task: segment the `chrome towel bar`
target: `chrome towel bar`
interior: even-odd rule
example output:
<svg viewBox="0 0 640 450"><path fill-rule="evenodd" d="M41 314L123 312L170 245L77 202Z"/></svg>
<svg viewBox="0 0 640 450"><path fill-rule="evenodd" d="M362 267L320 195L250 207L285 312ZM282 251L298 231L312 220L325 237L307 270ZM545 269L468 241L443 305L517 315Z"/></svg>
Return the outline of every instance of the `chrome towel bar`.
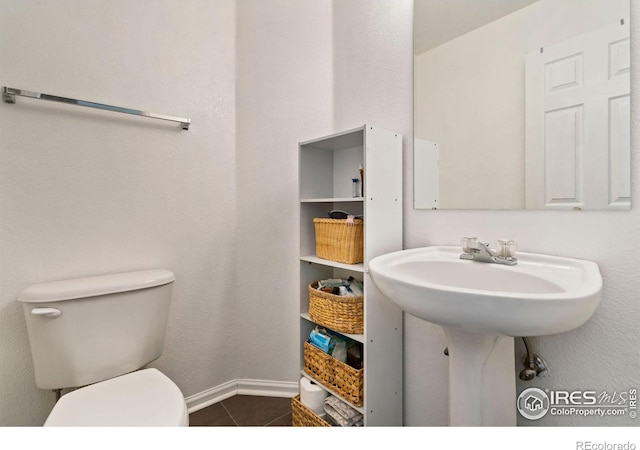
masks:
<svg viewBox="0 0 640 450"><path fill-rule="evenodd" d="M2 98L5 103L15 104L15 96L19 96L68 104L93 108L139 116L176 122L179 122L183 130L188 130L191 122L190 118L184 118L162 114L153 113L140 110L133 109L86 101L30 91L7 87L3 87L2 92Z"/></svg>

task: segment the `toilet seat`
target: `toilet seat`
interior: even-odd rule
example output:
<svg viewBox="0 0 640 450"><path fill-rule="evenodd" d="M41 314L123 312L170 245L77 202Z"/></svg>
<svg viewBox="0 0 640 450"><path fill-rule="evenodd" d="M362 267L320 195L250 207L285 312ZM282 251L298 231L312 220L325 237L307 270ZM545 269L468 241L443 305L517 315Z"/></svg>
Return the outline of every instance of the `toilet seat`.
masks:
<svg viewBox="0 0 640 450"><path fill-rule="evenodd" d="M185 400L179 388L167 377L156 369L151 368L134 372L78 389L61 397L52 410L44 425L49 426L134 426L140 427L153 426L188 426L188 415Z"/></svg>

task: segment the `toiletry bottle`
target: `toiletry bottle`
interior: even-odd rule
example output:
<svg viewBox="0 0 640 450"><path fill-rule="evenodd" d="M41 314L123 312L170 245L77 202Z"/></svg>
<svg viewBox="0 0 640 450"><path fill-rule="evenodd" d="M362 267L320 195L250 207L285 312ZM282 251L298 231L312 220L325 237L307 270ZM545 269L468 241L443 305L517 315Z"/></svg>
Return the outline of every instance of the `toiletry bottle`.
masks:
<svg viewBox="0 0 640 450"><path fill-rule="evenodd" d="M360 196L359 181L357 178L353 178L352 181L352 197L358 197Z"/></svg>

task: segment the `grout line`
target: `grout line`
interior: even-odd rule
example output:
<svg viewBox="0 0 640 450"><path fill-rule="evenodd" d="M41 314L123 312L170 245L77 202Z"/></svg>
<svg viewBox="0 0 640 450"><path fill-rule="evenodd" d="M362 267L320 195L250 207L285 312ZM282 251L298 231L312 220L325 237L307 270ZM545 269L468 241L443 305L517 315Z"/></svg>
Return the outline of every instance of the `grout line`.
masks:
<svg viewBox="0 0 640 450"><path fill-rule="evenodd" d="M292 412L293 411L289 410L269 421L265 423L260 425L257 424L253 426L268 426L282 419L287 416L291 416ZM225 406L224 401L219 402L225 412L232 421L235 426L240 426L236 420L230 412ZM212 424L208 426L218 426Z"/></svg>
<svg viewBox="0 0 640 450"><path fill-rule="evenodd" d="M268 426L273 423L285 417L286 416L291 414L291 412L288 412L276 418L269 422L262 426Z"/></svg>
<svg viewBox="0 0 640 450"><path fill-rule="evenodd" d="M239 426L235 419L231 414L226 407L225 408L224 402L220 402L221 405L225 411L229 416L232 420L235 425L235 426Z"/></svg>

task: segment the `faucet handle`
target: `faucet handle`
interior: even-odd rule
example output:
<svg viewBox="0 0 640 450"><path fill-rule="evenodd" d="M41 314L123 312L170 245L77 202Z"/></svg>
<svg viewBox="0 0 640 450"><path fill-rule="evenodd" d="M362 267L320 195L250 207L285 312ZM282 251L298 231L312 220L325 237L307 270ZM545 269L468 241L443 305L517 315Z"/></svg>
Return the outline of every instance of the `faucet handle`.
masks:
<svg viewBox="0 0 640 450"><path fill-rule="evenodd" d="M506 239L499 239L497 242L498 246L497 251L498 256L507 258L511 258L515 257L516 251L516 242L512 240Z"/></svg>
<svg viewBox="0 0 640 450"><path fill-rule="evenodd" d="M478 249L478 239L475 237L463 237L461 240L461 245L463 252L467 253L471 253L476 250Z"/></svg>

